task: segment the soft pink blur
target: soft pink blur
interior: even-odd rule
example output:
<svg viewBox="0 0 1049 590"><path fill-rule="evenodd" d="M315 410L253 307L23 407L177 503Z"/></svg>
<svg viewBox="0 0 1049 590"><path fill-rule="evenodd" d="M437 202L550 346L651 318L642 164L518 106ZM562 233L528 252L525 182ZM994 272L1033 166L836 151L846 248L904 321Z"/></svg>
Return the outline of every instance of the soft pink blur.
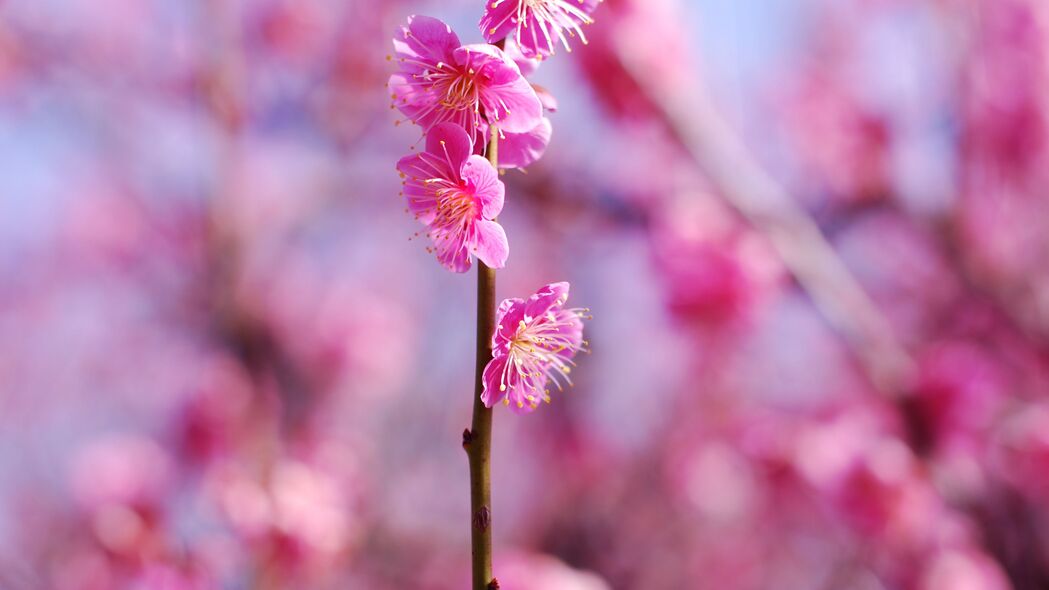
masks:
<svg viewBox="0 0 1049 590"><path fill-rule="evenodd" d="M511 248L498 282L498 298L526 297L544 283L570 281L572 306L593 309L571 387L528 416L495 409L493 472L495 573L504 590L712 589L1035 590L1049 587L1049 92L1049 4L1041 0L604 0L571 48L536 65L512 47L544 105L539 140L520 149L534 164L504 173L505 205L499 215ZM452 24L463 43L480 43L484 1L250 0L0 0L0 543L0 588L15 590L393 589L458 590L467 585L470 556L467 464L459 438L469 419L474 365L474 276L448 273L435 264L400 193L397 159L425 145L390 107L391 39L410 14L427 14ZM741 214L725 187L662 101L685 103L694 118L713 112L825 237L836 262L870 299L914 370L889 390L869 371L868 356L825 310L840 290L796 276L815 260L786 260L777 228Z"/></svg>

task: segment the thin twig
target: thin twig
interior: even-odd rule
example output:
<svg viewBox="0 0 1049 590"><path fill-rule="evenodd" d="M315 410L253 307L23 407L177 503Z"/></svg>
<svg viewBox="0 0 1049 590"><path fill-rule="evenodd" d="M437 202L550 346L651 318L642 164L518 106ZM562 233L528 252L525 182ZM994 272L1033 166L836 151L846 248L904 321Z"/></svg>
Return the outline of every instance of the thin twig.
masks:
<svg viewBox="0 0 1049 590"><path fill-rule="evenodd" d="M718 190L719 194L770 241L784 263L824 316L845 340L878 390L891 398L905 397L913 385L915 369L912 357L896 338L887 320L856 281L813 220L772 177L755 162L740 139L719 115L700 89L665 88L631 52L619 49L621 63L665 121L669 131L681 144Z"/></svg>
<svg viewBox="0 0 1049 590"><path fill-rule="evenodd" d="M481 400L483 385L482 380L484 369L492 357L491 339L495 326L495 270L478 260L476 377L473 399L473 415L471 429L463 433L463 445L468 455L470 471L472 577L474 590L487 590L493 581L492 568L491 490L490 463L492 419L493 413ZM487 156L494 167L498 168L498 131L492 126Z"/></svg>

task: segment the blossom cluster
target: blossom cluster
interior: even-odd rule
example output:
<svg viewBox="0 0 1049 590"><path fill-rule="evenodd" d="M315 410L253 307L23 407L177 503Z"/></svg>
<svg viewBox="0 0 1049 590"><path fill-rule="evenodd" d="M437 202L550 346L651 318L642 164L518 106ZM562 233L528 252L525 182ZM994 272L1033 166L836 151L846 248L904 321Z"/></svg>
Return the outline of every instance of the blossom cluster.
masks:
<svg viewBox="0 0 1049 590"><path fill-rule="evenodd" d="M469 271L474 257L492 269L504 268L510 251L506 232L496 220L504 205L505 189L498 169L523 168L539 160L551 139L552 125L544 113L556 110L557 101L542 88L532 85L525 77L537 69L539 61L554 54L556 43L571 51L570 36L587 42L582 27L593 22L591 14L601 0L490 0L479 25L486 43L463 44L448 24L429 16L411 16L392 39L398 71L388 80L393 106L424 133L424 150L404 157L397 163L409 212L424 226L432 245L427 248L446 269L459 273ZM583 347L581 319L585 310L564 310L569 288L567 283L553 283L542 288L526 302L508 298L499 307L498 327L492 339L493 357L485 372L482 400L490 408L501 399L516 412L529 412L550 399L545 385L551 375L560 388L570 369L571 358Z"/></svg>

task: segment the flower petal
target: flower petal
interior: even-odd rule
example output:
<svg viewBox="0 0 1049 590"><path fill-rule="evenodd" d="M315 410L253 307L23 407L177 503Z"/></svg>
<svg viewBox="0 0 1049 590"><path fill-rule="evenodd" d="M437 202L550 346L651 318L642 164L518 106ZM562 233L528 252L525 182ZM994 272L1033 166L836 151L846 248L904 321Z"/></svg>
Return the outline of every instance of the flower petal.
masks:
<svg viewBox="0 0 1049 590"><path fill-rule="evenodd" d="M447 269L457 273L464 273L470 270L472 264L469 249L462 238L457 236L438 236L434 238L434 243L437 254L438 261Z"/></svg>
<svg viewBox="0 0 1049 590"><path fill-rule="evenodd" d="M506 235L502 227L496 222L482 219L474 222L476 234L474 246L474 251L477 257L489 267L498 269L504 267L509 254L509 247Z"/></svg>
<svg viewBox="0 0 1049 590"><path fill-rule="evenodd" d="M410 210L416 218L424 224L432 223L436 213L437 203L435 192L422 181L432 169L425 161L421 154L414 154L398 160L397 169L407 177L403 191L408 203Z"/></svg>
<svg viewBox="0 0 1049 590"><path fill-rule="evenodd" d="M444 161L454 173L454 177L448 178L457 181L461 179L460 172L464 164L470 156L473 149L472 141L469 134L460 126L453 123L442 123L434 126L427 132L426 143L426 151Z"/></svg>
<svg viewBox="0 0 1049 590"><path fill-rule="evenodd" d="M582 342L583 324L581 319L575 312L566 310L559 310L556 314L556 321L557 327L554 332L568 339L572 343L556 353L563 358L568 359L573 358L581 346Z"/></svg>
<svg viewBox="0 0 1049 590"><path fill-rule="evenodd" d="M518 1L502 1L490 0L486 5L485 11L479 23L480 29L485 40L489 43L494 43L507 37L516 27L516 15L518 8Z"/></svg>
<svg viewBox="0 0 1049 590"><path fill-rule="evenodd" d="M508 361L508 357L507 356L495 357L489 361L484 370L482 376L482 381L483 387L481 395L481 399L487 408L492 407L506 396L506 390L501 390L501 380Z"/></svg>
<svg viewBox="0 0 1049 590"><path fill-rule="evenodd" d="M492 339L493 353L497 355L507 350L519 322L523 316L524 300L517 298L511 298L502 300L497 310L496 319L496 327Z"/></svg>
<svg viewBox="0 0 1049 590"><path fill-rule="evenodd" d="M408 74L398 72L391 75L388 80L388 87L392 94L393 104L411 120L415 120L421 108L420 101L420 92L411 85Z"/></svg>
<svg viewBox="0 0 1049 590"><path fill-rule="evenodd" d="M558 103L555 96L550 91L544 87L533 83L533 87L545 111L556 112L558 107Z"/></svg>
<svg viewBox="0 0 1049 590"><path fill-rule="evenodd" d="M542 117L542 105L532 87L521 74L517 65L499 49L491 45L481 44L465 45L455 51L456 63L462 67L476 72L475 81L480 97L480 102L489 121L496 124L505 132L522 133L533 129Z"/></svg>
<svg viewBox="0 0 1049 590"><path fill-rule="evenodd" d="M394 38L394 45L397 52L422 57L426 61L448 61L452 54L461 44L459 39L450 26L438 19L422 15L413 15L408 18L408 27L400 27L400 39Z"/></svg>
<svg viewBox="0 0 1049 590"><path fill-rule="evenodd" d="M550 309L556 305L563 305L568 298L570 286L568 282L558 282L549 284L543 287L527 300L524 311L526 318L526 322L530 320L546 314Z"/></svg>
<svg viewBox="0 0 1049 590"><path fill-rule="evenodd" d="M462 178L472 190L475 197L481 205L482 218L493 219L502 211L505 193L505 186L499 178L498 173L488 160L478 155L471 155L462 166L461 174Z"/></svg>
<svg viewBox="0 0 1049 590"><path fill-rule="evenodd" d="M506 132L515 133L522 133L530 131L540 124L542 117L542 105L532 86L519 74L516 79L504 84L488 86L481 89L481 102L490 121Z"/></svg>
<svg viewBox="0 0 1049 590"><path fill-rule="evenodd" d="M530 76L536 72L541 62L537 57L526 57L523 53L520 46L512 35L506 38L506 42L504 46L504 52L509 58L513 60L520 70L522 75L526 77Z"/></svg>
<svg viewBox="0 0 1049 590"><path fill-rule="evenodd" d="M527 133L504 133L499 143L499 168L522 168L532 164L541 158L550 140L552 133L552 126L550 120L544 117L536 127Z"/></svg>
<svg viewBox="0 0 1049 590"><path fill-rule="evenodd" d="M506 377L507 387L507 397L509 401L508 407L516 414L528 414L535 410L543 397L548 378L546 372L521 374L513 366Z"/></svg>

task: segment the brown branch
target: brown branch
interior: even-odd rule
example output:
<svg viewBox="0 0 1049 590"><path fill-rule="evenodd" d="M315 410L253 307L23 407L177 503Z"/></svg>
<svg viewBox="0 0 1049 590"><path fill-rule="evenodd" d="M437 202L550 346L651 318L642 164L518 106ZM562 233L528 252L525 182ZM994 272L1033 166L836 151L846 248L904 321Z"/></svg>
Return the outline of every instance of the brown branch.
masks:
<svg viewBox="0 0 1049 590"><path fill-rule="evenodd" d="M496 297L495 288L495 270L478 260L476 374L473 401L473 415L471 428L463 433L463 445L468 455L470 474L471 520L472 585L474 590L488 590L494 582L492 574L491 485L490 466L492 420L493 414L492 409L486 407L481 399L484 369L492 357L491 338L495 327ZM498 131L492 126L487 156L494 167L498 168Z"/></svg>

